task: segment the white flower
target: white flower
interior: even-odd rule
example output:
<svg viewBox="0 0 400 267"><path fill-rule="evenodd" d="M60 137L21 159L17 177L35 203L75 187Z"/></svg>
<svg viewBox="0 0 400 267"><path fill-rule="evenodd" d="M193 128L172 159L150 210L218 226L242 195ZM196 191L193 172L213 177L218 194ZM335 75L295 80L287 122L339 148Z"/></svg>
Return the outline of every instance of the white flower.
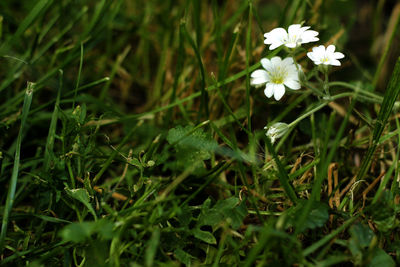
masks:
<svg viewBox="0 0 400 267"><path fill-rule="evenodd" d="M272 145L276 140L277 139L283 136L289 129L289 125L285 123L279 122L276 123L269 127L264 127L265 130L267 130L266 134L271 140Z"/></svg>
<svg viewBox="0 0 400 267"><path fill-rule="evenodd" d="M335 51L335 47L334 45L330 45L326 48L322 45L321 45L317 47L313 47L312 52L308 52L307 55L316 65L318 65L322 64L327 65L340 66L341 64L338 59L344 58L344 54L343 54L339 52L333 52Z"/></svg>
<svg viewBox="0 0 400 267"><path fill-rule="evenodd" d="M299 24L294 24L289 26L288 32L282 28L276 28L269 32L264 34L265 39L264 42L265 44L270 45L269 49L272 50L282 45L290 48L294 48L304 43L314 42L320 39L316 37L319 33L312 30L307 30L311 27L307 26L303 27Z"/></svg>
<svg viewBox="0 0 400 267"><path fill-rule="evenodd" d="M266 58L261 59L261 65L265 70L260 69L255 71L251 73L251 85L258 86L266 84L264 92L269 99L273 94L276 101L281 99L285 92L285 86L286 86L294 90L300 89L299 77L298 72L299 65L295 66L292 58L288 57L283 60L279 57L274 57L270 60Z"/></svg>

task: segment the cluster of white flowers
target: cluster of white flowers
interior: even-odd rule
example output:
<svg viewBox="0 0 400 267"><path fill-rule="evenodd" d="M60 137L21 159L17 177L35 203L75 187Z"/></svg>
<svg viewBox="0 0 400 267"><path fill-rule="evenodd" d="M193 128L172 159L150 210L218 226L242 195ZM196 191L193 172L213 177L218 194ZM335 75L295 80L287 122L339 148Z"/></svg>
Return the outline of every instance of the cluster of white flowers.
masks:
<svg viewBox="0 0 400 267"><path fill-rule="evenodd" d="M285 92L285 86L293 90L297 90L300 89L299 73L302 71L301 66L294 62L293 57L287 57L282 60L280 57L274 57L270 59L265 58L261 59L261 64L264 69L257 70L251 73L251 85L258 87L265 85L264 93L270 99L273 95L276 101L281 99ZM264 43L268 45L270 50L275 49L283 45L291 49L295 49L302 44L318 41L318 32L309 29L309 25L303 27L299 24L296 24L289 26L288 31L282 28L276 28L269 32L264 34L265 39ZM338 59L344 58L343 54L339 52L335 52L335 45L330 45L326 48L322 45L312 48L312 52L308 52L307 55L316 65L327 65L340 66L340 63Z"/></svg>

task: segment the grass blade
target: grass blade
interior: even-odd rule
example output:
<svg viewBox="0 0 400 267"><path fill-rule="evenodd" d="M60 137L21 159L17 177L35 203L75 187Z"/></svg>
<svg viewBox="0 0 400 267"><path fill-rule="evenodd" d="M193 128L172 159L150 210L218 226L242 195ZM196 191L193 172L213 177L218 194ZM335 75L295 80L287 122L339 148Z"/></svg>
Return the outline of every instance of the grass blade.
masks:
<svg viewBox="0 0 400 267"><path fill-rule="evenodd" d="M390 80L385 93L382 104L373 132L372 143L367 152L363 160L359 171L357 176L356 181L363 179L371 163L372 157L376 149L383 131L386 125L387 121L400 92L400 57L399 57L396 64Z"/></svg>
<svg viewBox="0 0 400 267"><path fill-rule="evenodd" d="M21 146L24 129L29 112L32 100L34 88L36 84L28 82L27 88L25 94L24 102L22 112L21 124L17 139L17 146L15 152L14 165L12 175L10 180L10 184L3 216L0 237L0 253L3 251L4 245L10 213L15 199L16 186L17 184L19 170Z"/></svg>
<svg viewBox="0 0 400 267"><path fill-rule="evenodd" d="M198 63L200 70L201 88L201 110L205 112L204 113L207 119L209 117L208 102L208 94L206 89L205 72L199 49L194 41L188 32L186 28L186 24L185 23L181 23L182 31L195 53ZM200 118L202 116L202 112L200 112L199 114Z"/></svg>
<svg viewBox="0 0 400 267"><path fill-rule="evenodd" d="M60 70L60 78L58 91L55 105L50 124L49 131L45 148L44 161L44 165L45 171L48 171L50 167L50 162L53 151L54 143L56 132L56 128L58 116L58 112L60 100L60 97L62 88L63 72L64 71Z"/></svg>
<svg viewBox="0 0 400 267"><path fill-rule="evenodd" d="M297 203L298 199L296 194L293 188L290 184L289 181L289 177L282 163L279 159L275 150L270 140L267 136L265 136L265 140L268 150L272 156L275 161L276 162L279 174L278 177L281 184L285 192L293 203Z"/></svg>

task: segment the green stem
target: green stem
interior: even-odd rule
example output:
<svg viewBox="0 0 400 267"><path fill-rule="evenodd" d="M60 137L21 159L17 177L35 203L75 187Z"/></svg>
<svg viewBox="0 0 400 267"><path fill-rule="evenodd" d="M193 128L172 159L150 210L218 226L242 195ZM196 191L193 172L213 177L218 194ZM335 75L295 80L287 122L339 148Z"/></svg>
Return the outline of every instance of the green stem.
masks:
<svg viewBox="0 0 400 267"><path fill-rule="evenodd" d="M328 97L328 99L330 98L329 85L329 80L328 69L326 68L324 68L324 76L325 78L323 83L323 87L327 97Z"/></svg>

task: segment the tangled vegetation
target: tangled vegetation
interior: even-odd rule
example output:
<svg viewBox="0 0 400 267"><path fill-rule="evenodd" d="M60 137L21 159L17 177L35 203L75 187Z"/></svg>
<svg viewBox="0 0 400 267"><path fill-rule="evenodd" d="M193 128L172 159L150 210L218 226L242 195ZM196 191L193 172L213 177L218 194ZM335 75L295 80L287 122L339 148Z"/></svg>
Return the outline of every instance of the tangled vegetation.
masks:
<svg viewBox="0 0 400 267"><path fill-rule="evenodd" d="M0 213L1 219L0 266L358 266L400 266L400 215L399 153L400 131L398 95L400 91L399 31L400 5L397 1L315 0L272 1L210 0L97 0L38 0L0 1ZM291 73L301 69L301 75L285 82L292 86L283 94L264 90L265 80L256 80L267 72L254 73L262 67L260 59L289 56ZM276 40L264 43L264 34L279 26L285 29L294 24L305 25L318 32L318 43L314 43L315 33L294 52L283 45L270 49ZM329 62L324 49L333 44L344 56L337 54ZM316 64L336 64L320 72ZM286 80L275 75L274 83L282 85Z"/></svg>

